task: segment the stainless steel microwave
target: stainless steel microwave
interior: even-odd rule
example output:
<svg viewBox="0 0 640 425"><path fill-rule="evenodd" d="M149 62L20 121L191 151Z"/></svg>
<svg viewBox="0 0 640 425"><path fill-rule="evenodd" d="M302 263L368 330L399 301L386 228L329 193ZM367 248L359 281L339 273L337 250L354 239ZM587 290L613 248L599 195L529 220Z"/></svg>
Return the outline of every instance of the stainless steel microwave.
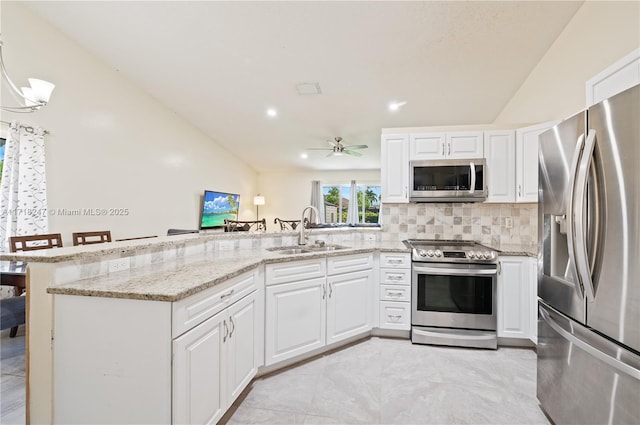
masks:
<svg viewBox="0 0 640 425"><path fill-rule="evenodd" d="M410 202L484 202L487 196L486 181L486 159L449 159L447 160L423 160L410 162Z"/></svg>

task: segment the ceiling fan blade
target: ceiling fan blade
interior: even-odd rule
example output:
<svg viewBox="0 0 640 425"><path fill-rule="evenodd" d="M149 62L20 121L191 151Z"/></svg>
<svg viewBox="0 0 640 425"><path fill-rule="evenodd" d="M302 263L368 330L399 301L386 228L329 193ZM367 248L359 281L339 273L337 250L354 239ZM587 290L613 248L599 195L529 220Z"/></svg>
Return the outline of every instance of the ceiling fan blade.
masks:
<svg viewBox="0 0 640 425"><path fill-rule="evenodd" d="M343 153L354 156L358 156L358 157L362 156L362 154L358 152L354 151L346 150L346 148L343 152Z"/></svg>
<svg viewBox="0 0 640 425"><path fill-rule="evenodd" d="M328 139L326 140L328 144L332 147L337 146L340 144L335 141L330 139Z"/></svg>
<svg viewBox="0 0 640 425"><path fill-rule="evenodd" d="M332 150L334 149L330 147L324 148L310 147L312 148L306 148L306 150Z"/></svg>
<svg viewBox="0 0 640 425"><path fill-rule="evenodd" d="M352 145L348 146L344 146L345 149L364 149L368 148L368 145Z"/></svg>

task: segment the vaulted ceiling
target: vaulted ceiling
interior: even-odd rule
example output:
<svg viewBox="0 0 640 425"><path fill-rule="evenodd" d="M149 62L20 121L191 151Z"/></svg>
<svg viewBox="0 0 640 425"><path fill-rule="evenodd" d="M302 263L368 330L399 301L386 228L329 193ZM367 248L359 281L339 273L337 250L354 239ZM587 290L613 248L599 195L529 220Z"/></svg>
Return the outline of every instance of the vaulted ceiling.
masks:
<svg viewBox="0 0 640 425"><path fill-rule="evenodd" d="M30 8L124 76L259 171L299 168L318 169L372 169L380 167L380 128L395 127L492 123L583 2L548 1L536 2L262 2L120 1L86 2L37 1L28 3ZM346 144L369 144L362 157L343 156L327 158L325 151L309 151L305 148L328 146L326 140L340 135ZM300 83L319 83L321 94L299 95L295 86ZM407 102L395 112L387 110L390 101ZM266 116L267 108L277 109L277 117Z"/></svg>

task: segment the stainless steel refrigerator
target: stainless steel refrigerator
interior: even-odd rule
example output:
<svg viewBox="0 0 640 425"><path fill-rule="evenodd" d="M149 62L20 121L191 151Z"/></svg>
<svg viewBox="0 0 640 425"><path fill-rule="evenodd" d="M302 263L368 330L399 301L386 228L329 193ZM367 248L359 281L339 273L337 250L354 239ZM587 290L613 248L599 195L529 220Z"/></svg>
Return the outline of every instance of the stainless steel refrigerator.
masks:
<svg viewBox="0 0 640 425"><path fill-rule="evenodd" d="M540 135L539 158L539 241L538 288L539 304L537 360L537 397L544 411L557 424L640 424L640 84L608 99L566 120Z"/></svg>

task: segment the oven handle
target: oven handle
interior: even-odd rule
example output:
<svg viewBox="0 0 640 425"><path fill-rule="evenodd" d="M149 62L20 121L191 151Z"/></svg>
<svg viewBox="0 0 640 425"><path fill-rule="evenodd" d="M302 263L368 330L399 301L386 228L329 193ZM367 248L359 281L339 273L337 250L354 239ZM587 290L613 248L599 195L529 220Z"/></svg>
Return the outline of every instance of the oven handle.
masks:
<svg viewBox="0 0 640 425"><path fill-rule="evenodd" d="M436 275L462 275L466 276L487 275L497 275L497 268L486 269L468 270L462 270L454 268L440 268L424 267L413 265L413 271L417 273L426 273Z"/></svg>

